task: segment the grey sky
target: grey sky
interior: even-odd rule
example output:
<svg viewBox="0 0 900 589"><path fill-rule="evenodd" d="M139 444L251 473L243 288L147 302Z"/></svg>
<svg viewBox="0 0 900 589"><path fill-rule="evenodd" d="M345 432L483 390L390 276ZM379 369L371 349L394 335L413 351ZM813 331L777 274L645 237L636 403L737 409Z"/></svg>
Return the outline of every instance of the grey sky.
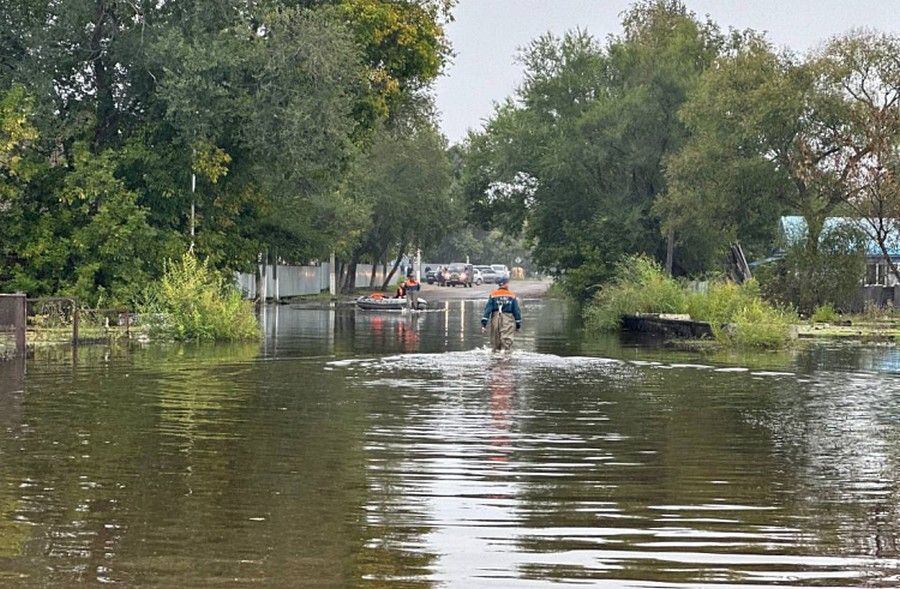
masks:
<svg viewBox="0 0 900 589"><path fill-rule="evenodd" d="M454 12L455 21L446 28L456 56L436 85L437 106L441 114L442 129L452 144L461 141L469 128L478 129L493 111L493 104L512 94L522 79L521 66L514 61L517 51L539 35L551 31L557 34L579 27L602 39L612 33L620 33L620 13L633 4L632 0L459 0ZM900 34L900 0L686 0L687 7L700 16L707 14L723 28L764 30L775 44L802 52L813 48L831 36L860 26Z"/></svg>

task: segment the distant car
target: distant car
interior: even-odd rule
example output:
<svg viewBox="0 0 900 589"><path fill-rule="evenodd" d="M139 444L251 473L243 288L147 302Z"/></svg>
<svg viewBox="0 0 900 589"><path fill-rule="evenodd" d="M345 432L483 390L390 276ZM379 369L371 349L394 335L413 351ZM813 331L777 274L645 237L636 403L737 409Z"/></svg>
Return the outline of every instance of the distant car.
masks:
<svg viewBox="0 0 900 589"><path fill-rule="evenodd" d="M474 279L474 269L472 265L463 263L451 263L448 267L444 275L443 286L454 286L458 285L472 287Z"/></svg>
<svg viewBox="0 0 900 589"><path fill-rule="evenodd" d="M438 274L440 269L433 269L430 267L426 267L425 272L425 278L426 282L430 285L435 283L439 281Z"/></svg>
<svg viewBox="0 0 900 589"><path fill-rule="evenodd" d="M493 264L490 266L496 273L498 278L502 276L508 280L509 280L510 276L510 271L506 265L498 264Z"/></svg>
<svg viewBox="0 0 900 589"><path fill-rule="evenodd" d="M476 276L480 278L482 283L495 283L497 279L497 274L491 266L483 265L473 266L476 272ZM476 284L480 284L477 279L476 280Z"/></svg>

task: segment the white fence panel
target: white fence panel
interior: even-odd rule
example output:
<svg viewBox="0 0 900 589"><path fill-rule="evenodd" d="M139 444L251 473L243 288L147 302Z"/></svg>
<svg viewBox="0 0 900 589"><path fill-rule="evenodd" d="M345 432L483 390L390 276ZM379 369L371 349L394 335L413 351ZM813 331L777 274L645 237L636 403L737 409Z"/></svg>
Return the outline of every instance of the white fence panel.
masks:
<svg viewBox="0 0 900 589"><path fill-rule="evenodd" d="M277 272L278 284L277 297L289 297L301 295L316 294L329 290L330 284L330 264L326 263L318 266L306 266L278 265ZM253 299L256 295L256 276L251 273L235 273L236 284L246 298ZM370 283L372 268L372 264L358 264L354 283L356 288L368 288ZM269 265L266 276L266 296L273 299L276 295L274 268ZM384 278L383 268L379 265L376 269L376 288L380 286ZM258 271L262 271L261 264Z"/></svg>

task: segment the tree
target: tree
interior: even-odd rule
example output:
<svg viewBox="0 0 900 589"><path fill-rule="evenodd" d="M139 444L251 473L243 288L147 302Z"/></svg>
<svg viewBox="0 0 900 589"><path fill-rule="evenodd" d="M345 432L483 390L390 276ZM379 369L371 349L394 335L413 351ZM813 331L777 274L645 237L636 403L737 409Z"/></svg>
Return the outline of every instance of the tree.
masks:
<svg viewBox="0 0 900 589"><path fill-rule="evenodd" d="M0 93L0 260L4 259L15 250L15 237L21 228L21 201L23 189L34 170L27 157L30 153L29 146L37 137L37 131L30 122L31 110L31 101L22 86L15 86ZM10 271L5 267L8 263L0 266L0 285L9 279Z"/></svg>
<svg viewBox="0 0 900 589"><path fill-rule="evenodd" d="M372 213L369 228L352 254L350 275L355 275L355 264L365 256L375 263L386 262L392 254L396 262L390 273L386 275L382 288L387 287L403 255L418 248L426 248L438 242L443 235L443 228L452 211L450 198L451 182L450 166L443 139L433 127L425 126L408 133L396 134L389 129L383 129L377 136L366 156L358 162L348 183L347 192L356 202L361 203ZM344 287L351 290L353 285L348 282Z"/></svg>
<svg viewBox="0 0 900 589"><path fill-rule="evenodd" d="M364 128L372 129L372 123L409 112L408 105L420 99L420 94L440 73L450 54L450 48L443 29L443 20L450 18L450 10L456 0L405 0L397 1L375 0L341 0L337 5L339 13L346 19L364 55L368 68L369 91L357 107L361 120L371 123Z"/></svg>
<svg viewBox="0 0 900 589"><path fill-rule="evenodd" d="M881 94L883 102L866 104L865 96L886 64L877 65L871 43L856 36L834 42L821 52L801 60L787 53L776 53L762 37L751 34L737 41L733 50L720 58L706 73L680 115L691 132L691 138L667 166L671 189L657 208L669 224L683 234L706 234L719 244L736 239L764 243L767 227L776 228L775 218L785 211L796 211L806 219L805 254L797 303L804 309L814 304L824 259L819 252L825 218L853 202L858 202L864 186L875 187L870 181L873 159L886 134L896 99L892 91Z"/></svg>
<svg viewBox="0 0 900 589"><path fill-rule="evenodd" d="M23 153L29 144L37 138L37 131L30 122L32 102L22 86L15 86L0 94L0 215L10 210L19 191L18 184L28 176L29 172L27 161L23 159Z"/></svg>
<svg viewBox="0 0 900 589"><path fill-rule="evenodd" d="M407 125L430 116L424 92L450 52L442 29L452 3L448 0L339 0L320 2L301 0L187 0L176 2L145 0L74 0L57 4L27 0L0 0L0 89L16 81L33 100L35 139L26 141L36 164L27 179L3 172L0 186L15 186L20 208L0 219L6 230L0 238L16 267L5 272L37 295L73 288L73 259L66 249L75 238L100 246L89 227L152 229L153 245L131 253L142 257L137 265L158 276L164 259L185 250L192 224L191 205L196 202L196 250L219 268L246 268L263 249L277 249L280 256L300 260L324 256L333 249L352 251L369 218L343 190L350 167L386 119ZM96 252L76 261L84 266L77 290L95 301L101 288L135 291L114 268L116 261ZM106 190L85 216L66 211L68 190L83 182L104 183ZM118 202L120 218L96 217L102 202ZM93 166L82 155L85 147L103 163Z"/></svg>
<svg viewBox="0 0 900 589"><path fill-rule="evenodd" d="M548 35L537 39L523 54L527 77L516 98L500 106L481 134L469 136L464 184L475 218L487 226L500 226L515 234L524 229L538 265L564 275L563 281L578 297L589 297L625 254L644 251L662 260L666 250L659 219L652 205L666 190L663 162L684 143L688 131L676 114L706 67L716 58L723 41L714 24L697 20L680 2L658 0L637 3L624 17L624 33L601 46L585 32L571 32L558 39Z"/></svg>
<svg viewBox="0 0 900 589"><path fill-rule="evenodd" d="M900 271L889 255L888 244L899 237L897 224L900 217L900 143L900 64L896 61L900 51L900 37L884 34L859 31L832 39L817 57L824 80L842 100L843 140L855 154L862 154L857 168L848 173L846 179L850 207L862 220L861 227L879 249L885 263L900 282Z"/></svg>

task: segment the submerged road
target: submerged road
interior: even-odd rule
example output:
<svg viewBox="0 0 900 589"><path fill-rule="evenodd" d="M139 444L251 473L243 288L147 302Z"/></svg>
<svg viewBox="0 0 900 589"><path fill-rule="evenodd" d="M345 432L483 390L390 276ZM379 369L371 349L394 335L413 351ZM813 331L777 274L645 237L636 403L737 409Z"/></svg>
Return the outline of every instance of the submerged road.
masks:
<svg viewBox="0 0 900 589"><path fill-rule="evenodd" d="M424 313L364 311L352 305L267 305L263 341L216 345L82 346L75 356L44 347L18 362L0 362L0 587L118 586L535 589L734 589L838 587L900 587L900 354L895 347L810 346L789 352L725 356L638 346L615 334L586 337L564 301L544 297L548 283L513 281L512 288L524 298L525 320L512 354L492 354L477 327L490 284L474 288L426 287L423 295L437 302Z"/></svg>
<svg viewBox="0 0 900 589"><path fill-rule="evenodd" d="M430 285L422 283L421 296L430 302L453 300L466 300L482 298L486 300L490 292L496 288L496 284L484 284L470 288L464 287L442 287L436 284ZM538 298L543 296L552 284L552 279L512 280L509 284L510 290L520 298Z"/></svg>

